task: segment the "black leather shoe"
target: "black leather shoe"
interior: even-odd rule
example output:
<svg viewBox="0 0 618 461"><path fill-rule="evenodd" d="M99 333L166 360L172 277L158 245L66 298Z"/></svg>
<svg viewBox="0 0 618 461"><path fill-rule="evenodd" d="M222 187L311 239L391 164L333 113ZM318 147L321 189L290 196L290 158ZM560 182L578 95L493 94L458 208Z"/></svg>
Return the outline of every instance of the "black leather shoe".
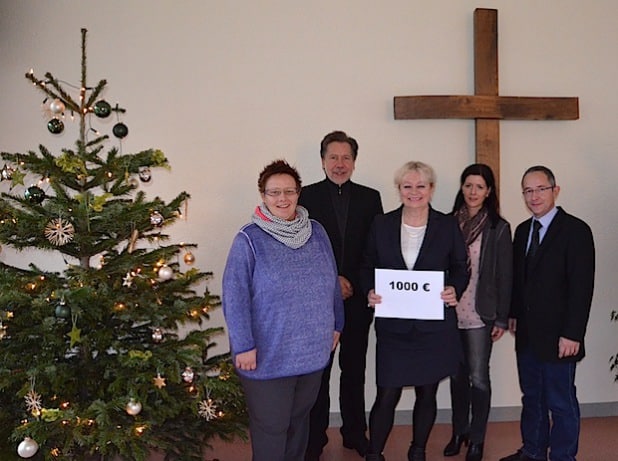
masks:
<svg viewBox="0 0 618 461"><path fill-rule="evenodd" d="M484 444L482 443L470 443L468 449L466 456L465 461L481 461L483 456L483 452Z"/></svg>
<svg viewBox="0 0 618 461"><path fill-rule="evenodd" d="M443 453L445 457L454 456L460 454L461 446L465 444L467 446L469 442L469 438L468 434L456 435L454 434L451 439L445 447Z"/></svg>
<svg viewBox="0 0 618 461"><path fill-rule="evenodd" d="M354 440L348 439L343 438L343 445L345 448L352 449L356 450L360 456L366 456L369 445L369 441L364 434L359 438ZM378 456L377 454L373 456Z"/></svg>
<svg viewBox="0 0 618 461"><path fill-rule="evenodd" d="M383 455L381 454L371 454L367 453L365 456L365 461L385 461L385 459Z"/></svg>
<svg viewBox="0 0 618 461"><path fill-rule="evenodd" d="M499 461L546 461L544 460L538 460L531 458L526 455L520 450L517 451L517 452L513 454L506 457L501 458Z"/></svg>
<svg viewBox="0 0 618 461"><path fill-rule="evenodd" d="M408 456L408 461L426 461L426 459L425 448L419 447L412 444L409 449L408 451L407 458Z"/></svg>

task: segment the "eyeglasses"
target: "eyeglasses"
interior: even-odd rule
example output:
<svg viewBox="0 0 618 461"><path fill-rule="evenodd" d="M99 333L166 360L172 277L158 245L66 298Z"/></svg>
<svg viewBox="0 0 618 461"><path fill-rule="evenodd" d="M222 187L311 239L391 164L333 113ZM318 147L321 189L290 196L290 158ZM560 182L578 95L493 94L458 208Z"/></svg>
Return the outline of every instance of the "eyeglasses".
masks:
<svg viewBox="0 0 618 461"><path fill-rule="evenodd" d="M298 190L296 189L286 189L282 190L278 189L269 189L271 190L266 190L264 191L265 195L269 196L270 197L279 197L283 194L284 196L289 197L294 196L298 194Z"/></svg>
<svg viewBox="0 0 618 461"><path fill-rule="evenodd" d="M523 190L522 193L526 198L528 198L532 197L535 193L539 195L544 194L546 191L553 190L555 186L543 186L545 187L532 188L528 188Z"/></svg>

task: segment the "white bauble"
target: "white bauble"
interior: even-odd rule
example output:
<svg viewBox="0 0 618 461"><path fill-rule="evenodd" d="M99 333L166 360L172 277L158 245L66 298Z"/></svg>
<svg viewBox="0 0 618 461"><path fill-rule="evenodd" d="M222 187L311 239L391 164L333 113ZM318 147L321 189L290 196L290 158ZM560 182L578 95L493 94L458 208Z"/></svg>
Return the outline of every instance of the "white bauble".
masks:
<svg viewBox="0 0 618 461"><path fill-rule="evenodd" d="M39 448L38 443L34 440L26 436L23 441L18 445L17 451L18 455L24 458L29 458L35 455Z"/></svg>
<svg viewBox="0 0 618 461"><path fill-rule="evenodd" d="M130 415L134 416L140 413L142 409L142 404L132 399L127 403L126 408L126 412Z"/></svg>
<svg viewBox="0 0 618 461"><path fill-rule="evenodd" d="M162 265L158 271L158 275L159 279L164 281L166 280L170 280L174 275L173 269L166 265Z"/></svg>
<svg viewBox="0 0 618 461"><path fill-rule="evenodd" d="M63 102L59 99L54 99L50 104L50 111L55 114L60 114L64 112L65 110L65 106Z"/></svg>

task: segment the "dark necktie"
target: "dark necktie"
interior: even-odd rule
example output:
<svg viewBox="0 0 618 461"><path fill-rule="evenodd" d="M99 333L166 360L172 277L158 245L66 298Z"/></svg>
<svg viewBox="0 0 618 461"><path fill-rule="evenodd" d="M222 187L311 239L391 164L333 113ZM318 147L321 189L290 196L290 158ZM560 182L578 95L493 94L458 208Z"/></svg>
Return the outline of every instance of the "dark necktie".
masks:
<svg viewBox="0 0 618 461"><path fill-rule="evenodd" d="M539 232L541 227L542 227L541 223L537 220L533 220L533 227L530 244L528 250L526 254L526 264L527 268L528 268L536 253L540 244L540 237Z"/></svg>

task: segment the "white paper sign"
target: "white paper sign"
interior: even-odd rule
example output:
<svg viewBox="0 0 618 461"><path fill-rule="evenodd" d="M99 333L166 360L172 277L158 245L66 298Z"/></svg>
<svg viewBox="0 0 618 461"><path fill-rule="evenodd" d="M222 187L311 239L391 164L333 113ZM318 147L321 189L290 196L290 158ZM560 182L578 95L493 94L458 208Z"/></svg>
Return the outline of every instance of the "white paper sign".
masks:
<svg viewBox="0 0 618 461"><path fill-rule="evenodd" d="M444 320L444 303L440 297L440 293L444 290L444 273L440 271L415 271L405 270L375 269L375 293L382 297L382 303L375 305L375 317L433 320Z"/></svg>

